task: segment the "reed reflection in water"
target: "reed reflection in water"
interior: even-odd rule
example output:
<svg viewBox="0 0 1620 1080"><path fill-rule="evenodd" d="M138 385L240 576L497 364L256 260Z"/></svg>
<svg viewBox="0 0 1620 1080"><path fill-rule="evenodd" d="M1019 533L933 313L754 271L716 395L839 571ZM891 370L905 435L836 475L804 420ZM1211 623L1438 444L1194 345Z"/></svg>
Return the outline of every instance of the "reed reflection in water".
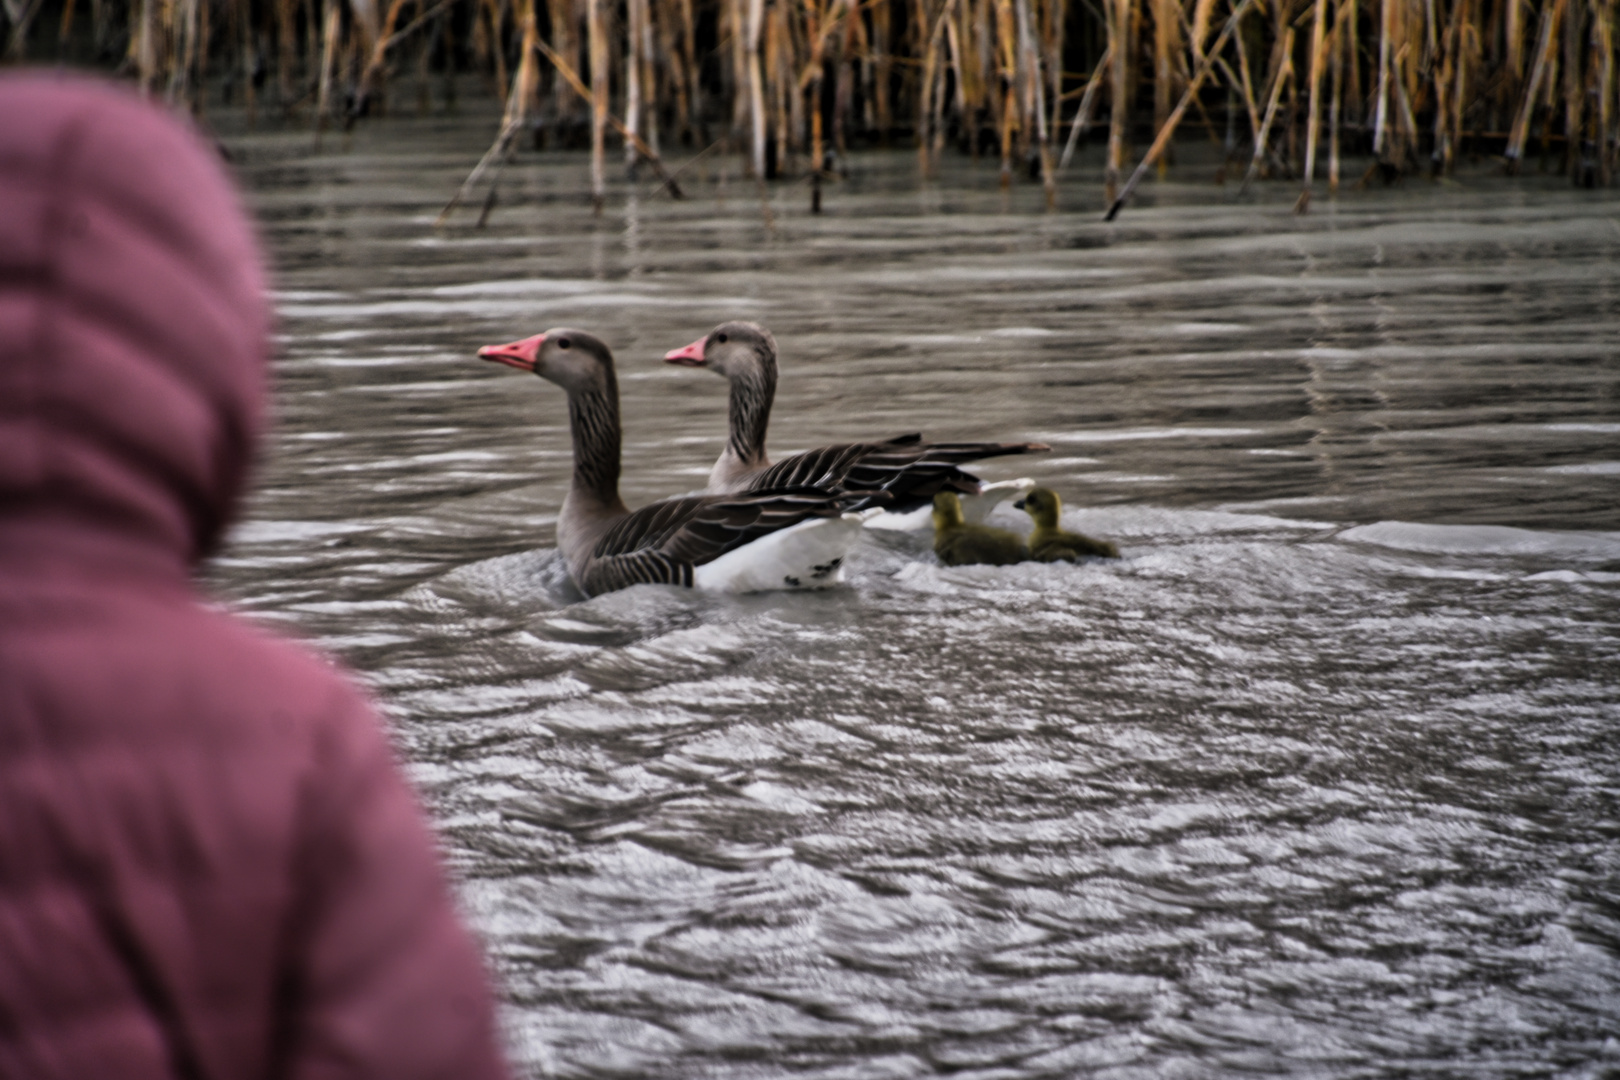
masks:
<svg viewBox="0 0 1620 1080"><path fill-rule="evenodd" d="M1117 227L1096 224L1095 204L1043 215L1040 191L952 170L919 192L909 153L864 155L815 220L781 194L769 228L735 161L708 164L685 204L621 190L593 222L583 156L512 167L487 230L427 228L467 157L467 134L402 119L339 156L309 157L293 135L232 138L280 265L279 433L255 502L213 578L239 604L336 651L376 688L442 832L505 991L513 1052L531 1076L1378 1076L1602 1076L1620 1069L1620 516L1619 201L1529 179L1347 195L1296 220L1286 200L1228 203L1209 189L1164 184ZM915 430L946 437L1043 439L1054 453L988 466L992 479L1028 474L1064 493L1067 526L1121 543L1121 564L942 569L923 535L869 535L853 555L847 587L818 594L717 597L646 587L579 603L555 557L551 530L571 465L563 397L549 384L473 360L475 347L567 324L599 331L619 355L630 505L699 486L724 440L724 384L657 358L737 315L769 324L784 349L775 450Z"/></svg>

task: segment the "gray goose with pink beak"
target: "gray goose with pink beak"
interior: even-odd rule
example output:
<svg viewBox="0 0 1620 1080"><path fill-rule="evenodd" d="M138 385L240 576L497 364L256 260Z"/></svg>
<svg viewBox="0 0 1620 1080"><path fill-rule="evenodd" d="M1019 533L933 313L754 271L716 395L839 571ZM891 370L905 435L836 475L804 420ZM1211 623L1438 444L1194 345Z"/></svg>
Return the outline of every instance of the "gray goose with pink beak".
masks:
<svg viewBox="0 0 1620 1080"><path fill-rule="evenodd" d="M959 466L987 458L1045 451L1051 448L1041 443L924 442L919 434L909 434L883 441L827 446L797 454L772 464L765 450L766 435L777 381L777 348L773 335L756 323L732 320L715 327L707 336L664 355L667 363L710 369L730 383L729 432L726 446L711 472L706 492L728 494L807 484L852 492L887 493L894 516L931 505L935 494L952 491L961 497L965 518L970 522L982 521L998 502L1033 488L1035 482L1025 479L988 484Z"/></svg>
<svg viewBox="0 0 1620 1080"><path fill-rule="evenodd" d="M706 495L675 498L630 511L618 493L621 436L617 385L612 355L606 344L582 330L554 329L523 340L479 349L479 357L535 374L566 390L574 450L574 473L557 525L557 544L576 586L589 597L646 582L731 592L824 587L842 580L844 557L860 534L864 515L851 511L874 503L871 492L852 493L805 485L783 485L736 495Z"/></svg>

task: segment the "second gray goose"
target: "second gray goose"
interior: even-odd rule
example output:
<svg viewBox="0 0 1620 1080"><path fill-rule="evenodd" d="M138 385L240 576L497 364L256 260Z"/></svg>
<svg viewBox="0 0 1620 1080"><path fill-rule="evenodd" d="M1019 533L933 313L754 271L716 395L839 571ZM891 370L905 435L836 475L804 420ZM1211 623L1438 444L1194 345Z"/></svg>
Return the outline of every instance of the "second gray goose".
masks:
<svg viewBox="0 0 1620 1080"><path fill-rule="evenodd" d="M755 491L774 487L811 484L856 492L886 492L890 498L887 509L902 512L931 504L935 494L946 490L969 496L980 495L988 486L959 466L979 459L1049 450L1045 444L974 442L930 443L913 433L878 442L832 445L800 453L773 464L765 452L766 435L777 381L777 348L772 334L754 322L732 321L719 325L702 339L665 354L666 363L706 368L726 378L730 385L728 442L710 475L707 491L713 494ZM1021 482L995 494L1001 498L1034 485ZM983 518L997 498L972 510L973 518Z"/></svg>

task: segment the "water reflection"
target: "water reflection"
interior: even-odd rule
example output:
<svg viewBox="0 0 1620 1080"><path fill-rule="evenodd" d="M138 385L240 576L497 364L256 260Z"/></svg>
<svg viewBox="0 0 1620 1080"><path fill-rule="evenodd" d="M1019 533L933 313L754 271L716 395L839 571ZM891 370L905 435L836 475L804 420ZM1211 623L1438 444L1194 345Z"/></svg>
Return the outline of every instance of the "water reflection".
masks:
<svg viewBox="0 0 1620 1080"><path fill-rule="evenodd" d="M1094 172L1049 216L1037 185L999 193L994 171L955 167L919 191L911 153L859 155L814 220L798 187L772 188L770 226L733 161L699 162L678 204L644 183L592 220L582 158L514 163L488 228L428 228L483 135L425 120L359 131L352 153L309 157L303 134L233 138L278 257L283 321L278 438L250 516L214 576L241 605L338 651L376 687L437 818L506 990L514 1051L532 1075L821 1076L1600 1075L1620 1069L1620 752L1620 519L1617 210L1614 196L1477 177L1460 187L1349 194L1294 219L1289 192L1235 204L1194 185L1156 187L1114 226L1098 225ZM770 324L784 350L772 446L789 449L919 429L940 437L1044 439L1054 453L989 466L992 478L1028 474L1064 493L1068 527L1121 542L1120 565L941 568L923 535L868 535L841 590L812 595L717 597L646 588L580 602L551 548L570 460L562 396L538 381L473 361L475 347L568 323L601 331L619 354L626 431L624 492L632 505L700 485L724 439L724 384L659 363L662 352L735 315Z"/></svg>

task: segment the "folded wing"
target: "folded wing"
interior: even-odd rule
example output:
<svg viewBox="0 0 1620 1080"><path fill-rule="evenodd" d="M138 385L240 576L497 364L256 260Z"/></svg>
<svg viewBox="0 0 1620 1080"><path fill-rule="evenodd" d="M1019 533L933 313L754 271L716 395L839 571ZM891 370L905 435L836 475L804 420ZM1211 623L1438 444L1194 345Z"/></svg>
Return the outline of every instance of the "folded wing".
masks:
<svg viewBox="0 0 1620 1080"><path fill-rule="evenodd" d="M692 586L694 568L767 535L813 518L835 517L851 509L889 498L885 493L836 492L820 488L791 487L726 496L692 496L651 504L619 520L594 547L581 586L590 596L643 583Z"/></svg>
<svg viewBox="0 0 1620 1080"><path fill-rule="evenodd" d="M827 446L786 458L760 473L748 488L751 493L777 487L811 485L870 495L885 493L887 509L902 513L926 504L941 490L975 495L981 491L980 479L958 467L966 463L987 458L1045 451L1050 447L1039 443L1000 443L978 442L926 443L915 432L882 442ZM877 505L876 498L859 505Z"/></svg>

